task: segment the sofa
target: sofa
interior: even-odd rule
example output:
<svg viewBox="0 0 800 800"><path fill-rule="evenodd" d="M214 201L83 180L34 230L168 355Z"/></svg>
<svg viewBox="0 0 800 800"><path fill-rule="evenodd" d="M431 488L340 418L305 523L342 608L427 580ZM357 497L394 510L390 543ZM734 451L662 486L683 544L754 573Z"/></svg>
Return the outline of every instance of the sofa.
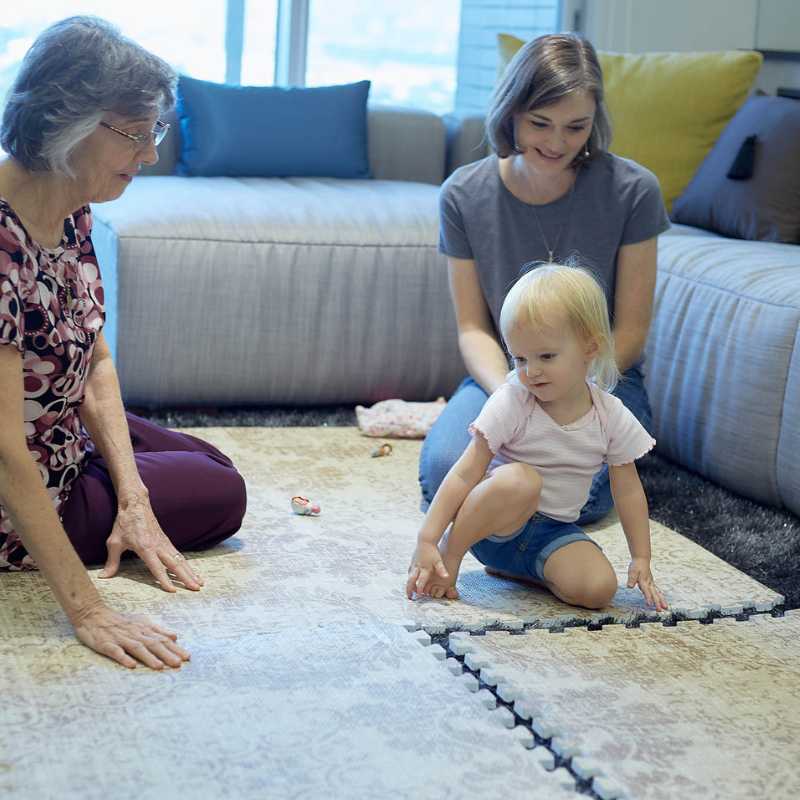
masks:
<svg viewBox="0 0 800 800"><path fill-rule="evenodd" d="M438 252L438 187L445 175L447 129L443 118L425 111L370 107L367 118L370 179L181 177L174 174L181 133L173 114L171 131L160 148L160 162L140 175L117 201L94 205L93 239L103 275L108 318L106 329L127 404L149 406L371 403L391 396L424 400L451 393L465 372L455 337L455 322L448 295L446 260Z"/></svg>
<svg viewBox="0 0 800 800"><path fill-rule="evenodd" d="M444 118L416 111L372 107L368 116L371 180L296 178L186 178L170 175L179 143L175 135L154 173L138 178L118 201L95 206L94 238L106 286L110 337L127 403L149 406L186 405L371 403L391 396L420 401L450 394L465 372L458 350L444 258L437 252L437 186L448 172L485 154L480 118ZM698 228L677 225L660 239L654 317L646 351L646 381L653 409L659 453L747 497L800 513L800 246L729 239Z"/></svg>

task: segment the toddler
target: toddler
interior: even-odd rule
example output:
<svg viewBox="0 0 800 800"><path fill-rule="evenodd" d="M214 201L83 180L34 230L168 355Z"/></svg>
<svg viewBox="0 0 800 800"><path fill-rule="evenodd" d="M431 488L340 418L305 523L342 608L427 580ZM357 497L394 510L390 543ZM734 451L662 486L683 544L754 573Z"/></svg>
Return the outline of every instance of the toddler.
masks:
<svg viewBox="0 0 800 800"><path fill-rule="evenodd" d="M627 587L638 586L648 603L661 611L668 607L652 576L648 506L634 463L656 443L622 402L610 393L618 379L605 294L591 274L577 267L547 264L529 271L514 284L504 301L500 317L501 333L515 366L470 426L471 442L444 479L427 512L408 573L405 594L457 599L456 580L464 554L470 549L490 573L543 585L566 603L597 609L609 605L617 589L616 574L599 546L575 523L591 489L592 477L607 462L612 493L631 554Z"/></svg>

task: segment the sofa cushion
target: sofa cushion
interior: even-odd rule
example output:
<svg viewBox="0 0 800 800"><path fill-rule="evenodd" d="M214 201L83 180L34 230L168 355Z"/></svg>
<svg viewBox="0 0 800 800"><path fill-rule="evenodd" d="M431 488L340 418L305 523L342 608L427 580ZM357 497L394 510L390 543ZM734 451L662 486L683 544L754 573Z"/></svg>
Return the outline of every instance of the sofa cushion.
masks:
<svg viewBox="0 0 800 800"><path fill-rule="evenodd" d="M673 219L678 222L715 231L729 237L745 239L791 243L800 243L800 102L783 97L755 96L749 99L727 126L684 192L676 201L673 208ZM732 166L749 139L755 136L751 178L738 179L728 177Z"/></svg>
<svg viewBox="0 0 800 800"><path fill-rule="evenodd" d="M792 487L799 485L800 455L796 444L800 421L795 389L800 375L800 344L797 331L800 324L800 246L744 241L711 236L665 235L658 240L658 274L653 319L646 349L646 383L653 411L654 427L660 453L712 480L754 499L800 511L800 495Z"/></svg>
<svg viewBox="0 0 800 800"><path fill-rule="evenodd" d="M345 85L303 88L264 87L223 85L182 76L179 81L177 111L180 122L182 147L176 173L186 176L251 176L255 177L316 176L347 178L369 178L366 105L370 82L366 81Z"/></svg>
<svg viewBox="0 0 800 800"><path fill-rule="evenodd" d="M623 54L600 51L598 57L603 71L605 94L613 126L612 153L631 159L649 168L659 179L668 210L685 188L726 125L746 99L763 60L760 53L748 51L730 51L699 53L670 53ZM499 44L501 65L512 53L515 37L503 34ZM517 49L525 43L516 39Z"/></svg>
<svg viewBox="0 0 800 800"><path fill-rule="evenodd" d="M371 403L390 398L426 401L452 392L464 375L448 291L446 260L438 251L438 186L397 181L296 178L187 178L167 176L138 178L117 201L95 205L93 237L106 288L108 316L106 335L112 345L126 403L137 405L204 405Z"/></svg>

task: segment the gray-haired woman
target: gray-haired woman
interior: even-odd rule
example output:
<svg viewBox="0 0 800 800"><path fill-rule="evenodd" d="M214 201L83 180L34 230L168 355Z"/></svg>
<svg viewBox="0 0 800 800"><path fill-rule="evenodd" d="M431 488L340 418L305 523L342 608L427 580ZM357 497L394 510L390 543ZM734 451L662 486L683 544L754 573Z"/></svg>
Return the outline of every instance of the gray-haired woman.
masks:
<svg viewBox="0 0 800 800"><path fill-rule="evenodd" d="M444 183L440 196L440 251L447 255L461 352L470 376L464 380L425 440L420 463L420 480L424 504L431 502L443 478L469 443L468 425L477 417L489 395L502 385L510 366L498 336L500 310L505 295L529 261L577 263L589 269L604 287L612 318L616 359L623 377L614 392L648 429L651 415L641 370L641 356L650 323L656 274L656 238L670 226L656 177L642 166L607 152L611 132L605 105L601 69L592 44L570 33L541 36L523 46L508 66L496 90L486 122L486 134L495 154L459 169ZM616 589L616 577L606 557L591 543L562 539L529 541L537 528L534 517L524 529L524 536L507 547L524 549L531 566L542 553L547 558L544 569L548 588L571 604L593 607L606 606ZM613 505L607 468L594 479L589 499L577 522L584 525L603 516ZM579 431L587 420L576 420L569 430ZM534 569L518 578L535 579Z"/></svg>
<svg viewBox="0 0 800 800"><path fill-rule="evenodd" d="M168 130L157 116L173 102L176 75L166 63L123 36L110 24L92 17L72 17L50 27L40 35L26 55L4 108L0 141L9 157L0 162L0 420L0 569L40 569L84 645L131 668L140 662L152 668L177 667L189 657L171 632L149 622L117 613L104 603L82 563L105 563L104 578L116 573L122 552L132 551L142 558L164 590L175 592L170 573L187 589L200 590L203 581L179 551L213 546L239 529L246 505L244 482L229 459L208 443L166 430L124 412L114 364L101 329L105 318L102 280L92 245L90 203L117 199L142 167L157 162L156 146Z"/></svg>

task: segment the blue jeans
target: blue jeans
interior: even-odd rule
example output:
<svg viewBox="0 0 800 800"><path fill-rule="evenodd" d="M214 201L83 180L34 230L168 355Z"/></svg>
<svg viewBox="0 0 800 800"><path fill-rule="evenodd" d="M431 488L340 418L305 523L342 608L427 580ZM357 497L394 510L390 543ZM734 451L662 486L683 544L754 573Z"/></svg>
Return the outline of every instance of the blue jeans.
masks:
<svg viewBox="0 0 800 800"><path fill-rule="evenodd" d="M577 541L590 541L602 550L598 544L583 532L577 524L558 521L537 512L519 532L503 537L492 536L479 541L470 548L473 555L485 566L524 577L545 581L544 565L549 556L562 547Z"/></svg>
<svg viewBox="0 0 800 800"><path fill-rule="evenodd" d="M423 444L420 458L419 477L422 495L422 509L426 510L448 471L466 448L470 440L468 425L477 417L488 397L487 393L469 376L462 382L429 432ZM637 418L648 431L652 431L652 414L641 371L638 367L633 367L624 373L614 393ZM576 525L587 525L600 519L608 513L613 506L607 467L604 465L594 478L588 499L582 510Z"/></svg>

